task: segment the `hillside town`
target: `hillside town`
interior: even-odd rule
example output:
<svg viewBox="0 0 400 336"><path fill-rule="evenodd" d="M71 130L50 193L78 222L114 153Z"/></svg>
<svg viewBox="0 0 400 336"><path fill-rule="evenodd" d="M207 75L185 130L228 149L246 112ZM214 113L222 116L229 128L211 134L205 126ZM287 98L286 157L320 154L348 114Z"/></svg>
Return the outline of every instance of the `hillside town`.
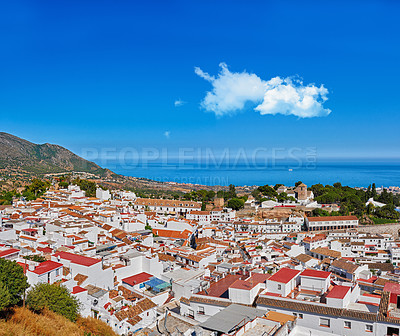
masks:
<svg viewBox="0 0 400 336"><path fill-rule="evenodd" d="M31 287L41 283L64 285L81 304L80 314L104 321L119 335L210 335L263 336L342 335L400 335L400 241L397 234L362 231L358 217L352 215L312 216L311 209L337 210L337 204L319 204L306 185L302 183L294 187L279 186L277 192L286 194L291 201L283 202L269 200L258 202L250 195L240 211L227 207L223 198L215 197L204 206L200 201L140 198L132 191L97 189L95 197L88 197L80 187L72 184L65 188L52 185L41 197L29 202L23 198L15 199L11 205L0 205L0 258L17 262L22 268ZM373 200L367 200L375 207L385 206Z"/></svg>

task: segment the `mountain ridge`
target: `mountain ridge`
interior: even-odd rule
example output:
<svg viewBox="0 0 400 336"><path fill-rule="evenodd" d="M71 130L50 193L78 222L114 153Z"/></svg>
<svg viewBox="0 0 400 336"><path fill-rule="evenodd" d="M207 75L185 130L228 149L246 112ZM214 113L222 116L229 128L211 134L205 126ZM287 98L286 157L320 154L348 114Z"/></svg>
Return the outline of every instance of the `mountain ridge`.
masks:
<svg viewBox="0 0 400 336"><path fill-rule="evenodd" d="M0 170L13 170L17 169L33 174L41 174L77 172L86 172L104 177L113 175L114 173L107 169L101 167L95 163L84 159L71 151L59 145L47 143L41 144L37 144L5 132L0 132Z"/></svg>

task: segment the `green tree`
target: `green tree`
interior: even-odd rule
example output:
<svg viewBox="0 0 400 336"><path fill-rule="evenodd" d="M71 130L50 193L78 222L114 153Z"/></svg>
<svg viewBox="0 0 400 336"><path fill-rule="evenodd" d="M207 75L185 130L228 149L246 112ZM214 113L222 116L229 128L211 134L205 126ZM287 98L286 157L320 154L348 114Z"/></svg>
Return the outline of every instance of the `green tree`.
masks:
<svg viewBox="0 0 400 336"><path fill-rule="evenodd" d="M278 203L279 202L284 202L288 200L289 198L287 194L288 193L283 192L281 193L277 196Z"/></svg>
<svg viewBox="0 0 400 336"><path fill-rule="evenodd" d="M261 198L261 191L258 188L254 189L251 193L251 194L254 198L255 200L259 201Z"/></svg>
<svg viewBox="0 0 400 336"><path fill-rule="evenodd" d="M0 258L0 281L7 289L10 295L9 305L16 305L21 301L23 292L29 285L28 283L22 267L17 263L15 261L11 261Z"/></svg>
<svg viewBox="0 0 400 336"><path fill-rule="evenodd" d="M243 199L237 198L232 198L232 199L228 201L228 207L234 209L234 210L238 210L242 208L243 208L245 201Z"/></svg>
<svg viewBox="0 0 400 336"><path fill-rule="evenodd" d="M225 199L232 199L237 197L235 186L232 184L230 184L229 187L229 189L227 193L225 193Z"/></svg>
<svg viewBox="0 0 400 336"><path fill-rule="evenodd" d="M366 212L368 215L372 214L374 207L371 203L369 203L366 208Z"/></svg>
<svg viewBox="0 0 400 336"><path fill-rule="evenodd" d="M275 198L279 195L278 194L275 189L271 187L268 185L263 185L265 186L260 186L258 189L261 193L264 196L270 198Z"/></svg>
<svg viewBox="0 0 400 336"><path fill-rule="evenodd" d="M342 204L339 211L340 215L344 216L349 215L349 210L347 205L346 204Z"/></svg>
<svg viewBox="0 0 400 336"><path fill-rule="evenodd" d="M1 311L10 305L11 301L11 296L6 286L1 282L0 283L0 311Z"/></svg>
<svg viewBox="0 0 400 336"><path fill-rule="evenodd" d="M9 191L5 191L5 190L0 192L0 205L11 205L12 203L13 197L20 197L20 194L15 190Z"/></svg>
<svg viewBox="0 0 400 336"><path fill-rule="evenodd" d="M371 197L375 199L377 196L376 187L375 183L372 184Z"/></svg>
<svg viewBox="0 0 400 336"><path fill-rule="evenodd" d="M339 182L337 182L333 184L333 187L337 189L341 189L342 187L341 183Z"/></svg>
<svg viewBox="0 0 400 336"><path fill-rule="evenodd" d="M371 196L371 184L370 184L367 189L366 193L366 197L368 200Z"/></svg>
<svg viewBox="0 0 400 336"><path fill-rule="evenodd" d="M380 202L387 204L393 204L393 195L392 193L388 193L386 189L384 188L382 192L377 199Z"/></svg>
<svg viewBox="0 0 400 336"><path fill-rule="evenodd" d="M395 220L399 219L400 215L400 213L396 211L394 205L392 204L387 204L389 205L384 205L386 206L376 208L375 213L376 217L380 218L395 219Z"/></svg>
<svg viewBox="0 0 400 336"><path fill-rule="evenodd" d="M209 190L211 191L208 191L206 197L207 197L207 201L208 201L212 200L215 196L215 192L213 190Z"/></svg>
<svg viewBox="0 0 400 336"><path fill-rule="evenodd" d="M46 308L67 318L72 321L76 321L79 313L80 305L79 300L70 294L68 290L65 286L61 285L44 283L40 283L33 287L29 292L27 298L27 304L33 311L39 312Z"/></svg>
<svg viewBox="0 0 400 336"><path fill-rule="evenodd" d="M328 211L321 209L317 208L312 211L312 215L318 217L323 217L330 216L330 213Z"/></svg>
<svg viewBox="0 0 400 336"><path fill-rule="evenodd" d="M67 189L69 185L69 183L65 181L62 181L58 183L59 187L62 189Z"/></svg>
<svg viewBox="0 0 400 336"><path fill-rule="evenodd" d="M36 178L32 180L30 185L26 186L24 192L21 194L28 200L34 200L43 195L49 187L50 185L51 184L47 181L43 181Z"/></svg>
<svg viewBox="0 0 400 336"><path fill-rule="evenodd" d="M310 189L313 193L315 198L316 197L321 196L325 191L325 187L321 184L315 184L310 187Z"/></svg>
<svg viewBox="0 0 400 336"><path fill-rule="evenodd" d="M85 191L85 196L88 197L94 197L96 194L96 190L97 186L95 182L83 179L80 179L79 177L73 181L73 184L78 185L81 189L81 190Z"/></svg>

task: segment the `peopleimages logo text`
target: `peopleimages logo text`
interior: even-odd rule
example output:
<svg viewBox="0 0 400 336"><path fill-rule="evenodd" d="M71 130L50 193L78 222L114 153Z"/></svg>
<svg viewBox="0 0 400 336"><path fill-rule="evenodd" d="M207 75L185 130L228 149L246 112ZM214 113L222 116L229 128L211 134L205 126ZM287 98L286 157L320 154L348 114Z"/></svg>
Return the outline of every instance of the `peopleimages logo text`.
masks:
<svg viewBox="0 0 400 336"><path fill-rule="evenodd" d="M187 170L200 169L198 170L211 169L215 170L222 169L226 170L247 169L259 169L259 170L288 168L293 170L298 169L315 169L317 161L317 147L292 147L288 148L282 147L259 147L252 149L238 148L234 149L230 148L218 149L218 150L208 147L182 147L175 150L171 150L167 148L148 147L138 148L135 147L113 148L108 147L104 148L87 147L82 149L81 156L90 161L94 161L101 166L111 169L121 168L125 170L137 168L157 167L161 169Z"/></svg>

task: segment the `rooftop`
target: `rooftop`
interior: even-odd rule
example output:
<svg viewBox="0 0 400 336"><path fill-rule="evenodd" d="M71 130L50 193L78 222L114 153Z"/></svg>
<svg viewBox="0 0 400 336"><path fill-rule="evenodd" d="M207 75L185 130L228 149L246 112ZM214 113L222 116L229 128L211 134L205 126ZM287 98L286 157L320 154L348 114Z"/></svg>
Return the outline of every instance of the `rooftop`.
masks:
<svg viewBox="0 0 400 336"><path fill-rule="evenodd" d="M300 275L300 276L309 277L320 278L327 279L331 274L331 272L317 270L311 269L305 269Z"/></svg>
<svg viewBox="0 0 400 336"><path fill-rule="evenodd" d="M72 263L77 264L84 266L91 266L100 262L101 262L101 260L84 256L79 255L67 252L58 252L53 255L53 256L61 259L68 260Z"/></svg>
<svg viewBox="0 0 400 336"><path fill-rule="evenodd" d="M288 268L282 268L270 277L268 280L283 283L287 283L297 276L300 272L300 271Z"/></svg>
<svg viewBox="0 0 400 336"><path fill-rule="evenodd" d="M33 271L33 273L35 273L39 275L47 273L58 268L64 267L63 266L63 264L48 260L50 261L45 261L39 264Z"/></svg>
<svg viewBox="0 0 400 336"><path fill-rule="evenodd" d="M346 286L342 286L336 285L338 286L334 286L326 296L326 298L332 298L339 299L343 299L351 289L350 287Z"/></svg>
<svg viewBox="0 0 400 336"><path fill-rule="evenodd" d="M151 279L152 277L152 275L148 273L144 272L131 276L123 279L122 280L123 282L127 284L132 286L143 283Z"/></svg>

